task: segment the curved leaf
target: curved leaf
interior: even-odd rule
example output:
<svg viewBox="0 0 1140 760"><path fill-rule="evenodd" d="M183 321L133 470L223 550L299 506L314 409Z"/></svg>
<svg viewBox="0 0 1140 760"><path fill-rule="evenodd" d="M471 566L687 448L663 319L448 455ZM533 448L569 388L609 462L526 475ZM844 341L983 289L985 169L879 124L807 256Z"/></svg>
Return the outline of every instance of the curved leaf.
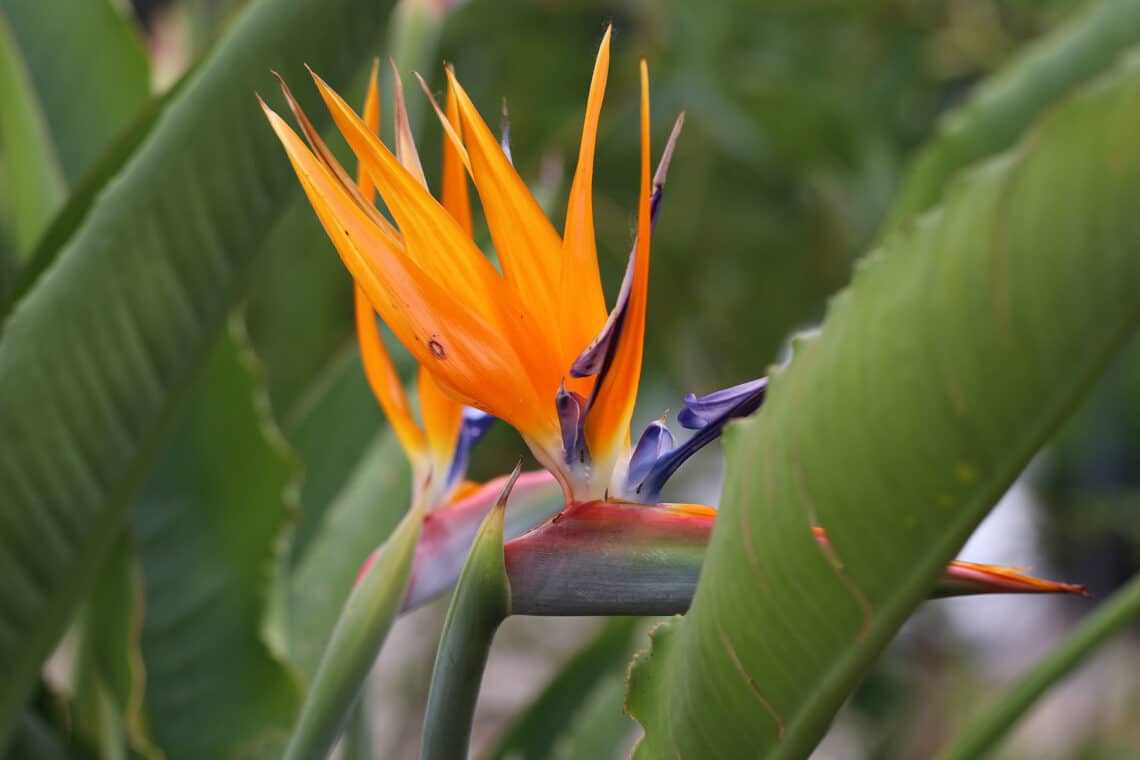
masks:
<svg viewBox="0 0 1140 760"><path fill-rule="evenodd" d="M295 463L283 448L278 434L257 411L260 387L235 325L230 334L218 344L194 393L181 425L135 506L132 516L144 570L145 606L141 644L146 666L146 709L151 732L167 758L238 757L258 748L282 745L301 702L299 683L282 660L284 631L270 629L272 596L295 506L286 500L295 479Z"/></svg>
<svg viewBox="0 0 1140 760"><path fill-rule="evenodd" d="M119 10L111 0L54 0L49 4L36 0L5 0L2 12L13 30L45 118L46 126L65 183L73 186L89 169L108 144L144 106L150 95L150 64L142 38L129 17Z"/></svg>
<svg viewBox="0 0 1140 760"><path fill-rule="evenodd" d="M632 671L628 707L647 729L638 756L804 757L814 748L840 705L968 536L1136 327L1140 311L1140 233L1135 224L1135 199L1140 193L1140 145L1134 133L1140 114L1140 59L1134 58L1054 110L1016 151L969 174L950 188L945 204L861 264L851 286L833 300L819 337L795 342L791 366L773 377L767 402L756 416L728 431L726 489L693 605L686 617L657 631L651 653L641 656ZM826 529L828 545L813 541L812 525Z"/></svg>
<svg viewBox="0 0 1140 760"><path fill-rule="evenodd" d="M66 195L66 187L61 168L49 135L46 117L37 99L30 73L22 56L17 39L4 13L0 12L0 101L6 105L0 112L0 155L4 157L5 211L3 220L14 260L3 264L3 270L13 270L22 259ZM11 274L5 274L0 285L11 278Z"/></svg>
<svg viewBox="0 0 1140 760"><path fill-rule="evenodd" d="M262 0L247 12L161 115L145 142L102 195L51 266L22 297L4 323L0 341L0 421L6 444L0 448L0 537L0 659L7 667L0 689L0 744L4 744L42 661L59 635L121 524L125 506L142 481L171 422L176 405L222 327L223 318L244 288L249 264L273 219L295 192L295 182L250 93L269 82L268 68L299 78L307 61L341 84L366 56L388 14L389 4L357 0Z"/></svg>
<svg viewBox="0 0 1140 760"><path fill-rule="evenodd" d="M161 757L145 724L143 705L145 675L142 661L141 632L143 613L143 592L138 553L131 537L125 531L112 550L79 617L79 644L75 664L74 699L71 717L74 733L105 759L136 757L151 760Z"/></svg>

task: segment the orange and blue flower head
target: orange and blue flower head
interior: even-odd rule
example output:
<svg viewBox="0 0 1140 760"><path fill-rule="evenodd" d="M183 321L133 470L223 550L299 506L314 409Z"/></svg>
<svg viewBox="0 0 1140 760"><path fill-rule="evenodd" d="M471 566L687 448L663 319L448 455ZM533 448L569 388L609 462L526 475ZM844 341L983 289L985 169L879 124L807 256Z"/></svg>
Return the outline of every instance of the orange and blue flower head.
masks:
<svg viewBox="0 0 1140 760"><path fill-rule="evenodd" d="M648 73L644 60L640 67L640 172L636 238L615 305L607 312L597 261L592 204L592 178L596 136L608 71L611 32L605 32L588 94L582 139L561 236L512 166L507 138L496 139L449 68L445 106L441 108L423 85L444 129L442 179L438 201L429 191L409 125L399 75L395 75L395 152L379 140L379 98L375 65L361 116L314 74L317 88L360 166L355 180L341 167L283 83L282 88L309 146L275 113L262 103L322 224L355 282L356 321L363 362L372 388L412 464L417 501L443 514L426 516L404 608L411 609L453 585L476 530L499 488L499 483L475 484L465 480L469 450L496 417L516 427L547 472L524 473L515 488L527 492L534 504L519 510L504 552L513 590L526 586L536 593L518 611L545 612L544 593L581 579L560 562L577 556L618 573L648 566L655 581L670 576L675 597L656 592L642 614L670 614L687 606L717 511L709 506L658 504L664 484L693 453L718 438L728 421L753 413L765 400L766 377L702 396L687 395L676 421L693 433L679 446L663 419L650 423L632 446L630 426L640 379L646 318L651 237L682 119L678 118L654 175L650 174ZM1038 580L1006 567L951 562L935 594L1085 592L1083 587ZM418 362L418 421L379 333L377 314ZM468 177L474 181L499 267L474 243ZM606 607L612 600L595 586L570 596L584 606L562 614L630 614L628 607ZM545 502L552 475L561 486L561 498L553 508ZM831 544L821 526L811 527L822 551ZM643 564L621 564L646 547ZM377 192L392 221L374 203Z"/></svg>
<svg viewBox="0 0 1140 760"><path fill-rule="evenodd" d="M677 420L695 433L679 447L663 421L652 423L632 446L630 426L639 385L646 323L651 234L661 201L665 175L682 120L678 119L655 175L651 175L648 73L644 60L640 65L641 159L636 237L616 304L607 312L597 259L592 204L592 182L596 137L609 67L611 33L607 30L600 46L587 99L583 133L562 231L560 235L512 165L506 139L497 140L450 69L444 108L433 102L445 134L440 198L430 193L409 128L398 75L396 79L396 135L394 152L377 137L379 103L374 76L362 117L314 73L314 80L334 120L360 164L355 181L341 167L285 87L285 93L310 147L267 106L266 111L320 220L357 284L357 317L363 355L372 385L420 477L430 472L439 499L451 498L463 484L467 450L494 416L517 428L536 457L561 483L568 503L614 498L655 504L665 481L692 453L718 436L728 420L754 411L764 397L764 379L699 398L689 396ZM423 428L414 421L377 331L373 309L420 364L419 393ZM475 185L499 267L473 241L468 175ZM375 207L377 192L392 221Z"/></svg>

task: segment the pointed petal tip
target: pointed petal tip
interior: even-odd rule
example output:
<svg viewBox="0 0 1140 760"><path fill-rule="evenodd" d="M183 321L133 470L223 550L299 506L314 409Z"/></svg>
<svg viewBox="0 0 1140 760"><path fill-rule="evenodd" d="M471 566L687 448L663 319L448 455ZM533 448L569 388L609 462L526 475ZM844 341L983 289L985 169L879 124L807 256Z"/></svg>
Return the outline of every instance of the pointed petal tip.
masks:
<svg viewBox="0 0 1140 760"><path fill-rule="evenodd" d="M682 110L677 117L660 159L652 181L655 191L665 185L668 171L685 119L685 111Z"/></svg>
<svg viewBox="0 0 1140 760"><path fill-rule="evenodd" d="M523 458L520 456L512 473L504 484L496 501L495 509L505 509L509 496L521 474L523 462Z"/></svg>

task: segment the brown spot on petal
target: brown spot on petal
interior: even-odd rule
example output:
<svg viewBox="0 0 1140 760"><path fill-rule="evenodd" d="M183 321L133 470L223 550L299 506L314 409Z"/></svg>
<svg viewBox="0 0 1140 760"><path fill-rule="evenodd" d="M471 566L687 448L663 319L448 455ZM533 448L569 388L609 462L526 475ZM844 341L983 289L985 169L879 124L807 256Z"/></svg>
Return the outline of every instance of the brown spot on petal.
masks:
<svg viewBox="0 0 1140 760"><path fill-rule="evenodd" d="M446 352L442 343L434 337L428 343L429 349L434 357L441 360L446 359Z"/></svg>

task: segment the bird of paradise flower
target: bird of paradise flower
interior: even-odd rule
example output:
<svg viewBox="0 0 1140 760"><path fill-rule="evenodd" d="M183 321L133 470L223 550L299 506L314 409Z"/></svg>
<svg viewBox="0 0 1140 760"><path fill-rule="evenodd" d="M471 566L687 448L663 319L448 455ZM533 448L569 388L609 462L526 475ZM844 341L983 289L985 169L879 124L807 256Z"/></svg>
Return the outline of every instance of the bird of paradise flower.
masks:
<svg viewBox="0 0 1140 760"><path fill-rule="evenodd" d="M592 203L592 178L597 131L609 67L611 32L607 30L600 46L587 99L584 128L561 236L512 165L506 143L496 139L449 67L444 108L425 89L444 129L441 198L430 194L407 118L398 74L395 78L395 153L378 138L379 100L374 69L362 119L314 72L313 79L338 128L360 163L354 182L331 153L282 81L282 88L309 146L269 107L262 104L321 223L355 281L358 335L369 380L412 464L419 491L436 510L428 516L405 609L416 605L453 585L478 522L492 506L498 482L481 487L464 480L468 451L494 417L513 425L546 471L525 475L520 487L538 492L557 481L562 497L554 509L544 506L526 511L531 524L508 534L505 550L514 613L581 614L663 614L684 611L691 599L716 509L703 505L658 503L664 484L694 452L717 439L730 420L753 413L764 401L765 377L702 396L687 395L677 422L694 433L679 446L664 421L651 422L633 445L630 426L640 382L648 293L651 238L683 116L677 120L655 174L650 173L649 85L646 62L640 64L640 172L636 239L615 306L607 312L597 261ZM1010 568L953 561L934 595L1010 592L1084 593L1084 587L1040 580ZM374 311L420 364L418 385L423 426L418 426L378 333ZM468 176L474 181L501 272L473 240ZM395 223L373 205L377 191ZM826 549L827 535L815 527L816 540ZM639 572L650 580L639 587Z"/></svg>

